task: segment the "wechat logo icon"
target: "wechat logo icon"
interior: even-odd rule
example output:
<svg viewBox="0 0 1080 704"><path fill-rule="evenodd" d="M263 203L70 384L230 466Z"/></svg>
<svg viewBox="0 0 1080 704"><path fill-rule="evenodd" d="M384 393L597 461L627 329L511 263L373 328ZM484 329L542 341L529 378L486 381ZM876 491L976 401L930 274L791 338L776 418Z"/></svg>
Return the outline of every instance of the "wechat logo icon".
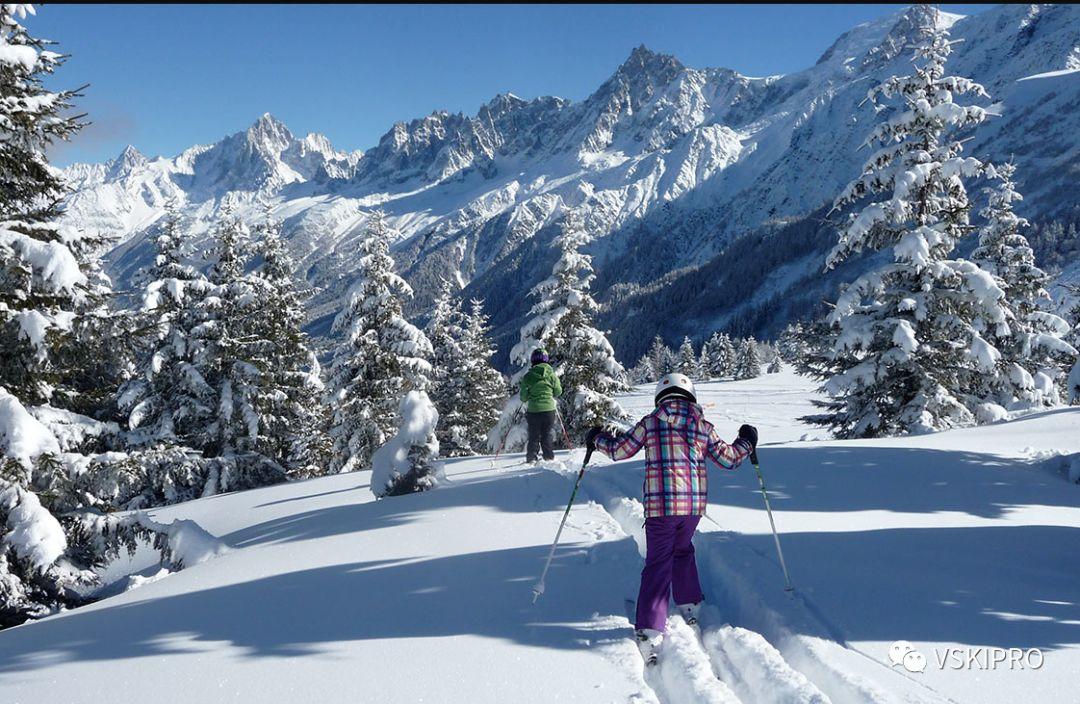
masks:
<svg viewBox="0 0 1080 704"><path fill-rule="evenodd" d="M910 642L901 640L893 642L889 649L889 658L894 667L902 665L908 672L914 673L919 672L924 672L926 667L926 657L916 649Z"/></svg>

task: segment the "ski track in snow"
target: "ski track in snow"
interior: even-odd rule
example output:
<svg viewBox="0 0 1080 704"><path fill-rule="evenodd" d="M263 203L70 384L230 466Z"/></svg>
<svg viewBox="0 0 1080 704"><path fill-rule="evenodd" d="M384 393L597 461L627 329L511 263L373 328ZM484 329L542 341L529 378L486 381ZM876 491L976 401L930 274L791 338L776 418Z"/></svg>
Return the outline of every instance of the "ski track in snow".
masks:
<svg viewBox="0 0 1080 704"><path fill-rule="evenodd" d="M700 618L700 635L677 615L668 618L668 632L659 652L659 664L646 668L645 680L662 704L689 702L744 702L758 704L876 704L882 702L947 702L953 700L912 679L916 687L905 687L900 695L887 693L864 677L840 665L852 659L868 660L894 677L903 677L873 658L846 647L838 633L805 598L797 593L783 616L757 596L763 585L752 585L727 563L721 552L733 552L744 560L773 560L740 543L736 534L725 532L724 538L697 550L698 565L708 600ZM642 558L645 550L644 513L641 502L626 495L638 488L625 485L636 481L636 475L592 467L582 484L583 493L612 518L624 535L633 539ZM822 636L795 635L785 624L785 617L815 622ZM711 518L705 517L699 530L709 530Z"/></svg>

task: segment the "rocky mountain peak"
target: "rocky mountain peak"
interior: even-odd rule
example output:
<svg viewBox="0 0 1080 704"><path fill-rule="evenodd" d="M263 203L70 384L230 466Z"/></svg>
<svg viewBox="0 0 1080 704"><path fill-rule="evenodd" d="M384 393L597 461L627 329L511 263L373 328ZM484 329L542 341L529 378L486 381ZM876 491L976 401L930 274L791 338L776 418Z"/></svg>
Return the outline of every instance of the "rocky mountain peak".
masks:
<svg viewBox="0 0 1080 704"><path fill-rule="evenodd" d="M276 155L288 148L296 140L290 130L279 120L267 112L261 116L246 130L245 135L248 142L267 155Z"/></svg>
<svg viewBox="0 0 1080 704"><path fill-rule="evenodd" d="M135 147L129 144L125 148L119 155L108 163L107 168L107 177L115 179L129 174L135 169L146 164L148 160L145 156L138 151Z"/></svg>
<svg viewBox="0 0 1080 704"><path fill-rule="evenodd" d="M949 26L956 16L943 13L934 6L918 4L907 8L898 15L895 22L879 45L870 49L862 60L863 67L872 69L883 65L907 52L922 39L927 32L941 25Z"/></svg>
<svg viewBox="0 0 1080 704"><path fill-rule="evenodd" d="M649 49L644 45L638 45L620 66L609 81L624 82L628 85L639 90L645 90L650 96L653 90L668 84L676 78L685 68L675 57L655 52Z"/></svg>

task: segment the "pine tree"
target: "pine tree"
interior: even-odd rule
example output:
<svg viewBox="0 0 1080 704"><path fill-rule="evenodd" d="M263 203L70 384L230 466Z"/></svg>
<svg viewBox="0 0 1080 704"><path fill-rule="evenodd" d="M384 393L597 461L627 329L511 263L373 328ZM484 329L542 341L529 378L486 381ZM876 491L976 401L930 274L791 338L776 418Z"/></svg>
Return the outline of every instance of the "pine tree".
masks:
<svg viewBox="0 0 1080 704"><path fill-rule="evenodd" d="M697 355L694 349L693 344L689 337L685 337L677 353L676 371L683 374L692 379L698 379L700 376Z"/></svg>
<svg viewBox="0 0 1080 704"><path fill-rule="evenodd" d="M632 384L645 384L657 381L657 376L653 369L652 363L648 355L643 355L634 366L633 368L628 371L628 376Z"/></svg>
<svg viewBox="0 0 1080 704"><path fill-rule="evenodd" d="M951 50L947 31L937 23L925 29L915 52L913 75L890 78L869 92L869 99L880 107L893 98L902 102L902 108L873 131L866 144L880 143L859 177L838 197L834 208L860 203L861 209L851 215L827 261L831 268L855 251L892 249L894 262L866 274L844 288L828 320L832 332L834 359L826 389L832 398L824 404L827 412L809 419L833 427L840 437L865 437L945 428L974 422L973 408L982 402L968 392L977 386L976 377L994 367L1001 354L982 336L1005 322L999 302L1004 294L989 275L970 262L949 260L958 239L968 232L969 203L963 179L981 173L982 165L977 159L962 156L962 144L955 133L981 123L987 113L980 107L955 104L954 96L969 94L987 98L984 88L968 79L945 75L945 64Z"/></svg>
<svg viewBox="0 0 1080 704"><path fill-rule="evenodd" d="M800 375L823 381L831 377L835 367L854 364L855 356L846 351L838 354L846 359L838 361L838 355L834 350L835 335L831 325L824 319L800 322L784 333L788 340L785 345L791 355L789 360Z"/></svg>
<svg viewBox="0 0 1080 704"><path fill-rule="evenodd" d="M330 432L333 445L332 470L350 471L368 466L374 452L396 431L398 402L410 390L427 390L432 369L428 360L432 354L431 344L425 335L402 316L403 302L412 296L412 288L393 271L394 262L389 252L391 233L381 210L370 215L360 247L359 278L345 306L334 321L333 332L342 338L335 350L329 377L330 403L333 415Z"/></svg>
<svg viewBox="0 0 1080 704"><path fill-rule="evenodd" d="M736 353L735 348L728 334L717 331L713 334L703 346L701 363L702 375L709 379L718 379L733 376Z"/></svg>
<svg viewBox="0 0 1080 704"><path fill-rule="evenodd" d="M559 363L557 371L563 385L563 394L558 400L562 418L572 442L579 442L590 427L607 425L629 417L612 395L628 389L625 371L616 359L613 350L604 333L593 327L592 320L598 308L588 289L594 277L590 256L579 251L591 240L578 213L570 212L565 216L561 233L553 243L560 253L549 278L537 285L531 292L540 300L532 310L534 316L522 330L522 339L537 338ZM526 360L531 351L520 345L512 354L520 360Z"/></svg>
<svg viewBox="0 0 1080 704"><path fill-rule="evenodd" d="M260 378L256 409L263 427L258 448L261 453L283 467L291 478L314 477L329 470L330 448L325 432L328 418L322 399L324 389L317 358L302 327L305 317L302 297L293 274L293 265L280 236L280 225L268 212L258 230L260 241L257 249L263 263L249 280L256 298L249 317Z"/></svg>
<svg viewBox="0 0 1080 704"><path fill-rule="evenodd" d="M625 371L616 359L606 335L591 325L597 306L588 289L594 277L590 257L579 250L591 240L578 213L570 212L564 217L561 234L553 241L560 254L549 277L535 286L530 293L539 300L530 311L532 316L521 329L519 342L511 351L511 362L521 367L511 380L511 394L498 423L489 434L489 447L520 448L526 441L522 424L524 412L515 388L528 369L532 350L543 347L558 363L556 371L562 381L563 393L557 402L567 432L573 442L580 442L589 427L606 425L627 418L626 413L614 399L613 394L628 389Z"/></svg>
<svg viewBox="0 0 1080 704"><path fill-rule="evenodd" d="M68 139L82 127L81 116L71 116L73 91L52 92L44 88L45 79L63 63L63 55L47 50L46 43L31 36L19 22L33 9L29 5L0 4L0 525L4 526L0 550L0 627L12 625L82 601L74 587L97 579L91 568L98 554L80 550L71 528L70 510L81 506L81 497L73 486L80 462L71 462L71 455L102 425L74 412L92 407L98 399L87 397L96 372L108 364L93 358L104 350L91 338L103 318L103 301L109 294L107 282L93 263L92 254L98 243L77 232L61 232L57 223L64 191L60 173L48 164L44 150L57 139ZM55 422L72 421L79 434L61 433Z"/></svg>
<svg viewBox="0 0 1080 704"><path fill-rule="evenodd" d="M204 430L212 421L217 398L199 366L205 343L201 338L205 316L203 302L213 288L204 275L195 268L185 263L182 253L184 232L175 204L170 204L155 241L158 250L154 263L144 275L145 285L139 317L141 334L136 341L138 359L135 375L120 388L117 405L126 416L130 444L138 448L162 443L184 445L200 450L207 444Z"/></svg>
<svg viewBox="0 0 1080 704"><path fill-rule="evenodd" d="M252 329L257 293L246 275L248 229L226 202L222 208L214 235L216 259L209 272L209 280L215 287L213 294L204 299L205 322L201 326L205 343L195 362L213 391L216 404L214 417L207 429L206 442L201 449L208 455L244 459L244 471L283 477L284 469L258 452L258 446L266 441L259 411L262 379L258 362L257 340ZM268 475L252 480L254 485L273 481Z"/></svg>
<svg viewBox="0 0 1080 704"><path fill-rule="evenodd" d="M431 398L439 410L439 424L436 432L443 456L462 456L478 454L485 445L487 432L498 420L500 407L505 398L505 383L501 375L489 364L493 351L488 335L487 320L480 301L472 301L468 312L461 310L461 301L452 294L450 282L446 281L436 301L426 331L433 348L433 373Z"/></svg>
<svg viewBox="0 0 1080 704"><path fill-rule="evenodd" d="M72 371L59 367L59 352L70 342L73 323L87 308L92 287L86 271L56 224L64 191L60 176L46 161L44 149L57 139L67 139L83 126L79 118L66 117L76 92L47 92L42 85L45 78L61 65L63 57L45 49L45 43L30 36L18 21L27 6L5 5L0 8L0 120L0 312L0 384L24 403L48 403Z"/></svg>
<svg viewBox="0 0 1080 704"><path fill-rule="evenodd" d="M465 355L460 343L463 336L463 315L453 293L451 281L446 279L433 303L433 308L425 332L432 346L431 400L439 411L439 423L435 431L442 451L448 457L470 455L464 438L463 398L459 395L468 388L461 382L461 368Z"/></svg>
<svg viewBox="0 0 1080 704"><path fill-rule="evenodd" d="M777 344L777 348L778 356L789 363L797 364L806 352L805 343L803 339L804 326L802 321L794 321L786 326L779 338Z"/></svg>
<svg viewBox="0 0 1080 704"><path fill-rule="evenodd" d="M713 337L705 339L702 344L700 356L698 362L698 366L699 372L702 378L708 380L714 378L709 366L709 360L713 353L713 348L715 333Z"/></svg>
<svg viewBox="0 0 1080 704"><path fill-rule="evenodd" d="M987 166L986 175L997 182L986 190L989 205L980 212L986 222L980 230L979 245L972 254L972 260L992 275L1006 294L1001 303L1007 323L988 333L987 338L1001 355L993 367L978 378L983 386L977 395L994 404L1008 408L1014 405L1051 405L1057 402L1057 393L1045 394L1036 389L1035 379L1041 372L1062 380L1078 352L1063 339L1070 331L1068 323L1058 316L1047 311L1045 304L1051 300L1045 287L1051 278L1035 264L1034 254L1022 231L1029 223L1015 214L1013 203L1022 200L1013 180L1015 168L1011 163L1000 166Z"/></svg>
<svg viewBox="0 0 1080 704"><path fill-rule="evenodd" d="M1080 284L1067 284L1066 289L1073 298L1073 303L1068 308L1066 312L1066 321L1070 329L1070 331L1065 338L1068 343L1075 347L1080 347Z"/></svg>
<svg viewBox="0 0 1080 704"><path fill-rule="evenodd" d="M746 339L740 340L738 344L733 376L737 380L743 380L757 378L761 372L760 368L761 364L757 348L757 344L753 337Z"/></svg>
<svg viewBox="0 0 1080 704"><path fill-rule="evenodd" d="M665 344L661 336L657 335L654 339L652 344L647 354L654 376L658 379L665 375L674 371L675 367L675 356L671 349Z"/></svg>
<svg viewBox="0 0 1080 704"><path fill-rule="evenodd" d="M174 208L167 214L157 240L159 253L149 273L143 307L148 334L137 375L122 388L118 406L126 411L131 445L142 452L149 484L161 483L149 473L173 470L158 459L161 452L173 446L188 447L200 454L205 473L190 474L190 480L201 482L201 495L272 484L290 477L305 477L325 471L327 459L324 411L317 399L321 390L317 363L300 328L304 313L291 276L291 266L273 221L260 225L262 268L247 274L247 229L225 202L214 235L216 256L208 278L183 261L181 253L183 234Z"/></svg>

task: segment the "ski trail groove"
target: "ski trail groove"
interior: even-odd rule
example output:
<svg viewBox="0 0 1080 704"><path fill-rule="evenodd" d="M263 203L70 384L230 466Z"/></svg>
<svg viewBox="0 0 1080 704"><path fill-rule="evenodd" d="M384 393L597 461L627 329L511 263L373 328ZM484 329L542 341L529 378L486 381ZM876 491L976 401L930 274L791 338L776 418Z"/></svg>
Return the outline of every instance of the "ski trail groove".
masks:
<svg viewBox="0 0 1080 704"><path fill-rule="evenodd" d="M708 657L702 648L693 630L679 617L670 617L667 622L667 634L659 650L659 663L646 669L646 679L656 692L663 693L663 701L672 704L680 703L693 704L739 704L741 701L727 684L716 677Z"/></svg>
<svg viewBox="0 0 1080 704"><path fill-rule="evenodd" d="M836 663L849 656L866 657L832 639L831 632L822 637L797 635L788 628L781 615L766 605L749 582L727 565L720 553L721 545L711 540L705 548L697 551L703 578L731 622L731 632L719 633L716 628L706 629L702 639L716 676L731 683L733 691L754 702L834 702L838 704L877 704L882 702L941 701L949 700L923 684L925 691L935 696L931 698L890 695L863 676L842 668ZM601 505L638 544L639 552L644 553L643 508L639 501L627 497L627 489L616 478L617 472L593 470L583 486L588 495ZM815 619L814 630L830 630ZM726 543L737 543L737 535L729 534ZM754 551L755 559L763 558Z"/></svg>
<svg viewBox="0 0 1080 704"><path fill-rule="evenodd" d="M733 695L749 702L800 704L826 704L830 701L804 676L787 665L781 655L758 634L742 629L738 636L732 637L712 626L720 624L719 610L710 605L703 611L701 639L679 616L668 620L669 639L673 633L686 631L693 637L695 649L705 655L709 668L715 677L726 684ZM644 511L640 502L623 495L605 479L595 474L586 490L636 542L641 555L645 554Z"/></svg>

